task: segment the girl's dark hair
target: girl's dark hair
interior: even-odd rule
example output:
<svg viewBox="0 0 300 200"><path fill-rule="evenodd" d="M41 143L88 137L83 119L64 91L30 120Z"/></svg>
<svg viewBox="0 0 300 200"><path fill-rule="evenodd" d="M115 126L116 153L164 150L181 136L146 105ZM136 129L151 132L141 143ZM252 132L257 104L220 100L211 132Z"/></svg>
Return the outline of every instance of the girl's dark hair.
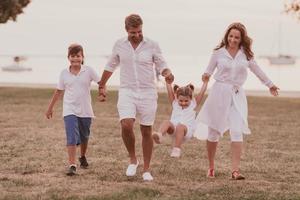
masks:
<svg viewBox="0 0 300 200"><path fill-rule="evenodd" d="M77 44L71 44L68 48L68 57L72 55L75 55L79 53L80 52L84 58L84 54L83 47L81 45ZM82 61L82 64L84 64L84 61Z"/></svg>
<svg viewBox="0 0 300 200"><path fill-rule="evenodd" d="M177 98L181 95L182 96L187 96L191 98L193 97L194 86L191 84L186 85L188 86L179 87L179 86L175 84L173 88L175 94Z"/></svg>

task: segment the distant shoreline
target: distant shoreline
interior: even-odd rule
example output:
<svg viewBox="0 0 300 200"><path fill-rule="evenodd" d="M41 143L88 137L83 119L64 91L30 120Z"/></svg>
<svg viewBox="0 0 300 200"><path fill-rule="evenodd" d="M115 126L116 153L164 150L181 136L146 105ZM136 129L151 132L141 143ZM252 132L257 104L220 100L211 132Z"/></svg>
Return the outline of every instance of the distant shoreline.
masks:
<svg viewBox="0 0 300 200"><path fill-rule="evenodd" d="M0 87L15 87L34 88L46 88L50 89L53 88L53 90L56 86L56 84L38 84L32 83L34 84L28 83L1 83L0 81ZM246 95L249 96L263 96L268 97L266 96L271 96L268 90L246 90ZM300 98L300 91L280 91L280 96L278 97L285 97L296 98ZM114 90L112 91L118 90L118 86L108 86L108 90ZM162 93L166 92L166 89L163 87L159 87L158 90L158 92ZM97 86L93 85L91 89L96 90L97 88Z"/></svg>

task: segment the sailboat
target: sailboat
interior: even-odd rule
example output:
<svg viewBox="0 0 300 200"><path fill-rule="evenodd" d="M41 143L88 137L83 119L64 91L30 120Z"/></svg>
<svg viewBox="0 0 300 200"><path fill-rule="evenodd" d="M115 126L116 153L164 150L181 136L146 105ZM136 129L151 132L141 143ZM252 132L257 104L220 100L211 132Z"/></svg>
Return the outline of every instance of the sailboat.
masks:
<svg viewBox="0 0 300 200"><path fill-rule="evenodd" d="M2 67L2 69L3 71L16 72L28 71L32 71L32 68L24 67L20 65L20 61L25 60L25 58L24 57L16 56L12 59L14 60L14 64L8 66Z"/></svg>
<svg viewBox="0 0 300 200"><path fill-rule="evenodd" d="M296 63L296 57L291 55L281 53L282 46L281 43L281 23L279 23L279 28L278 35L279 33L278 44L278 49L279 53L277 55L263 56L268 59L271 65L292 65Z"/></svg>
<svg viewBox="0 0 300 200"><path fill-rule="evenodd" d="M294 56L288 55L284 55L280 54L276 56L267 56L268 59L271 65L292 65L296 63L296 58Z"/></svg>

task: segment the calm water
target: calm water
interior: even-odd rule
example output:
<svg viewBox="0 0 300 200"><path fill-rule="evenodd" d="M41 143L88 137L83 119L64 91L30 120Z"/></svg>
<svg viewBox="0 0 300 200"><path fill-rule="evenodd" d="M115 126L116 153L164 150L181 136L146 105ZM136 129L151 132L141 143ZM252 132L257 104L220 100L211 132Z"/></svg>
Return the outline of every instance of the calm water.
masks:
<svg viewBox="0 0 300 200"><path fill-rule="evenodd" d="M109 55L114 43L118 38L126 36L124 28L124 17L131 13L137 13L141 15L144 21L143 30L145 36L159 42L166 58L176 77L176 83L181 84L193 83L198 87L201 75L208 62L212 50L222 38L225 30L230 23L238 21L243 23L247 28L249 34L253 39L253 49L256 56L269 55L275 55L279 53L300 56L300 25L299 21L291 16L283 14L285 0L253 0L249 1L233 0L184 0L141 0L137 1L127 0L89 0L85 1L79 0L59 0L59 7L57 1L45 0L37 0L31 2L25 10L25 14L19 15L17 23L11 22L1 24L0 33L0 67L12 64L11 56L20 55L28 55L28 59L22 65L33 68L33 72L12 73L0 71L0 83L18 83L51 84L56 83L61 70L68 65L65 55L69 44L74 42L82 44L86 55ZM283 90L292 91L300 91L300 61L292 66L270 66L267 60L256 60L273 82ZM106 58L99 56L86 56L86 63L101 73L106 62ZM254 90L262 90L266 89L254 75L250 73L244 88ZM108 85L118 85L119 81L118 70L109 81ZM48 55L46 56L33 56L35 55ZM50 55L63 55L61 56L48 56Z"/></svg>
<svg viewBox="0 0 300 200"><path fill-rule="evenodd" d="M68 64L67 60L64 56L46 57L40 56L42 57L29 57L26 61L22 62L23 66L32 68L32 71L26 72L8 72L0 71L0 83L22 83L45 84L56 84L58 80L59 74ZM175 82L180 85L192 83L197 87L199 87L202 74L209 60L209 56L179 56L165 55L165 57L174 74L176 79ZM256 60L263 70L276 85L283 91L300 91L300 83L299 79L300 73L300 66L299 59L295 65L287 66L273 66L269 65L268 60L262 59ZM85 60L86 64L94 68L99 74L102 73L107 58L99 56L87 56ZM266 90L265 86L261 84L251 71L249 71L249 75L244 88L248 90ZM119 86L119 70L117 70L109 80L108 85L115 86ZM12 64L11 58L7 57L1 57L1 63L0 67Z"/></svg>

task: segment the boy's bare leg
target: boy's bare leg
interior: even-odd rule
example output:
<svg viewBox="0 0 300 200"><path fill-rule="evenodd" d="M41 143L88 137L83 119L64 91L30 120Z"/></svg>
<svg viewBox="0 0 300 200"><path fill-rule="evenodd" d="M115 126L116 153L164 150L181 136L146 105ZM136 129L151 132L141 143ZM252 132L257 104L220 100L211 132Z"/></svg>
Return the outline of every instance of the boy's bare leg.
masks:
<svg viewBox="0 0 300 200"><path fill-rule="evenodd" d="M69 165L75 165L76 163L76 145L69 145L68 147L67 145L67 149L69 160Z"/></svg>
<svg viewBox="0 0 300 200"><path fill-rule="evenodd" d="M87 151L88 144L88 140L86 143L81 143L80 145L81 157L85 156Z"/></svg>

